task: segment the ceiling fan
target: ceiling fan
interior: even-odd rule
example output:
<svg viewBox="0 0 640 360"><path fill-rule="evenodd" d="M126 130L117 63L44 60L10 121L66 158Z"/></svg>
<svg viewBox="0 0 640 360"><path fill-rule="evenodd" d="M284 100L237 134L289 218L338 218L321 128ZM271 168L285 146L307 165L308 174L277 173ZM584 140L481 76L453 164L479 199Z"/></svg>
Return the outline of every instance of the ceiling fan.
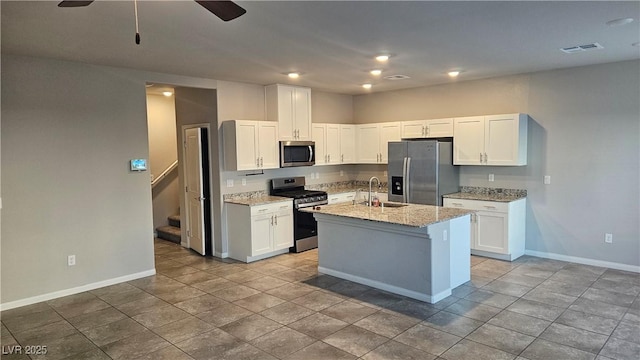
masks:
<svg viewBox="0 0 640 360"><path fill-rule="evenodd" d="M194 1L224 21L230 21L246 13L246 10L233 2L229 0L205 1ZM58 7L84 7L90 5L93 1L85 1L65 0L58 3ZM138 29L137 0L134 0L136 24L136 44L140 44L140 37Z"/></svg>

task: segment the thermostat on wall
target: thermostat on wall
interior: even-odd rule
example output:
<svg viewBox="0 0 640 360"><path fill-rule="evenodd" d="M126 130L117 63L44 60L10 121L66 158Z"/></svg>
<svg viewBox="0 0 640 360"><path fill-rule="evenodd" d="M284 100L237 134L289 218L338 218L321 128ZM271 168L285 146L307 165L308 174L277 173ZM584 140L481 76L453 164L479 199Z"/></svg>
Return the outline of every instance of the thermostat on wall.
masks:
<svg viewBox="0 0 640 360"><path fill-rule="evenodd" d="M133 159L130 161L131 171L146 171L147 169L147 160L145 159Z"/></svg>

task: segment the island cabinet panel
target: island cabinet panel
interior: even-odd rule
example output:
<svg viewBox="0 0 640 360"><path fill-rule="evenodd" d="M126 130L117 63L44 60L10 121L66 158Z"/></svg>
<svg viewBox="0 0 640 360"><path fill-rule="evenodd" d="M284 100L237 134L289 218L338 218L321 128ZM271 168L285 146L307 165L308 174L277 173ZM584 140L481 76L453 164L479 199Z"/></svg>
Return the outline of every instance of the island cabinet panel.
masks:
<svg viewBox="0 0 640 360"><path fill-rule="evenodd" d="M479 165L502 166L518 166L527 164L527 136L528 116L524 114L505 114L498 115L466 117L454 119L454 165Z"/></svg>
<svg viewBox="0 0 640 360"><path fill-rule="evenodd" d="M279 168L279 152L277 136L278 132L278 124L274 122L245 120L229 120L222 123L224 154L224 166L226 170L232 171Z"/></svg>
<svg viewBox="0 0 640 360"><path fill-rule="evenodd" d="M333 276L430 303L435 303L450 295L452 289L470 280L469 228L470 222L468 214L435 223L422 227L406 226L398 224L371 221L347 215L352 207L366 209L363 205L330 205L323 208L325 213L316 212L314 216L318 222L318 272ZM391 218L395 218L402 210L385 209L389 212ZM376 208L370 212L383 213L384 209Z"/></svg>
<svg viewBox="0 0 640 360"><path fill-rule="evenodd" d="M270 85L265 88L265 96L267 111L267 120L279 122L279 140L286 141L310 141L312 136L311 109L311 89L302 87L293 86L278 84Z"/></svg>
<svg viewBox="0 0 640 360"><path fill-rule="evenodd" d="M471 218L471 254L491 257L503 260L513 261L524 254L525 246L526 198L508 202L500 202L445 198L443 206L447 207L462 208L476 211Z"/></svg>
<svg viewBox="0 0 640 360"><path fill-rule="evenodd" d="M291 199L281 202L252 206L228 203L226 205L229 252L229 257L246 263L288 252L293 243L293 207Z"/></svg>

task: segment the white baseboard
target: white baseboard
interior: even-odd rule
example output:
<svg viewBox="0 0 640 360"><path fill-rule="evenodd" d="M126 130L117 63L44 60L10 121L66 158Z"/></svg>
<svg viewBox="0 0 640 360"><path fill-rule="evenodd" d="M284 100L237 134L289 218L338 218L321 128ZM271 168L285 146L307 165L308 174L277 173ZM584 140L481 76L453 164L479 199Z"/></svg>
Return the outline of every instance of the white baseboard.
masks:
<svg viewBox="0 0 640 360"><path fill-rule="evenodd" d="M369 286L386 291L433 304L443 299L451 294L451 289L449 289L434 295L429 295L411 290L384 283L378 281L360 277L355 275L349 274L319 266L318 268L318 272Z"/></svg>
<svg viewBox="0 0 640 360"><path fill-rule="evenodd" d="M222 252L224 253L219 252L215 252L214 255L214 257L223 258L228 258L228 252Z"/></svg>
<svg viewBox="0 0 640 360"><path fill-rule="evenodd" d="M62 297L76 294L100 288L149 276L157 274L155 269L145 271L141 272L110 279L98 282L88 284L72 288L35 296L23 299L0 304L0 311L2 311L29 305Z"/></svg>
<svg viewBox="0 0 640 360"><path fill-rule="evenodd" d="M525 255L527 255L544 258L555 260L565 261L570 262L581 264L614 269L633 272L640 273L640 266L631 265L585 258L571 256L553 253L542 252L530 250L525 250Z"/></svg>

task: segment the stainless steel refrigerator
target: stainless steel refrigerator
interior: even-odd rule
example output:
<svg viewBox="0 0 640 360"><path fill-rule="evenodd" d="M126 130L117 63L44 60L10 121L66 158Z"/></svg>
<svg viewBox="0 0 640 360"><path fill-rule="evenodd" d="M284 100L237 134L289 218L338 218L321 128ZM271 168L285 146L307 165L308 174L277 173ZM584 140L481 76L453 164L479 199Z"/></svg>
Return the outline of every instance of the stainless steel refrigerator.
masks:
<svg viewBox="0 0 640 360"><path fill-rule="evenodd" d="M442 195L459 191L459 168L453 165L453 155L452 142L443 140L405 140L407 141L388 142L388 178L389 190L388 197L389 201L412 203L442 206Z"/></svg>

